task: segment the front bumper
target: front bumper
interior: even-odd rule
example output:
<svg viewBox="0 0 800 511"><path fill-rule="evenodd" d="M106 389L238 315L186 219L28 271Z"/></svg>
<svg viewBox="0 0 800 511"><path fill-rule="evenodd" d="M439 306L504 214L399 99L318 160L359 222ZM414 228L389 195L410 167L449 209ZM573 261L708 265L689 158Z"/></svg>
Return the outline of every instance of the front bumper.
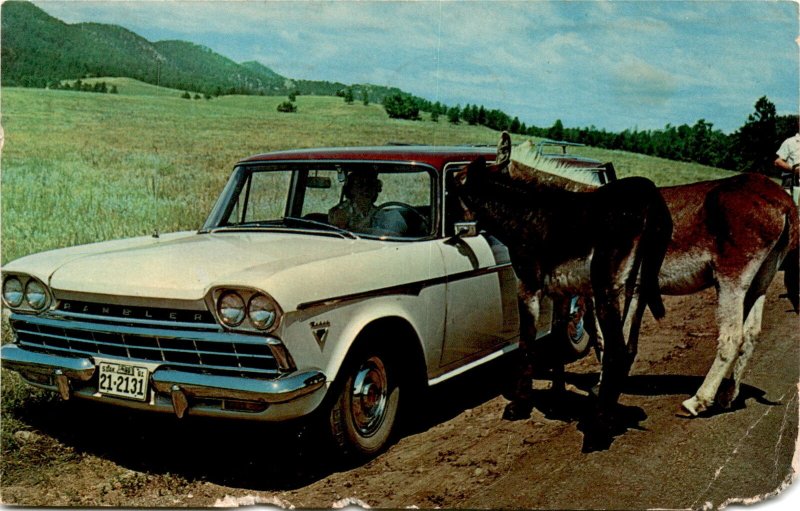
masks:
<svg viewBox="0 0 800 511"><path fill-rule="evenodd" d="M149 400L142 402L102 395L97 390L96 366L101 361L120 361L110 357L68 357L28 350L15 344L7 344L0 349L0 357L3 367L17 372L30 384L59 392L64 399L75 397L107 402L127 407L174 413L181 418L184 414L270 420L285 420L306 415L315 409L324 398L326 378L321 371L312 369L285 374L272 379L259 379L198 373L150 364L150 381Z"/></svg>

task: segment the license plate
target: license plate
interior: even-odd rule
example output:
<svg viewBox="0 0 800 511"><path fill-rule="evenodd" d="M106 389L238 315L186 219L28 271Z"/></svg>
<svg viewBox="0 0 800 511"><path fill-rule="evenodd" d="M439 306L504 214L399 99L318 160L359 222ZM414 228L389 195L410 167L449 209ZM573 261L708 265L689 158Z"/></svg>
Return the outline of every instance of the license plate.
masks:
<svg viewBox="0 0 800 511"><path fill-rule="evenodd" d="M125 364L105 363L99 363L99 381L98 390L100 394L142 401L147 400L148 372L147 368Z"/></svg>

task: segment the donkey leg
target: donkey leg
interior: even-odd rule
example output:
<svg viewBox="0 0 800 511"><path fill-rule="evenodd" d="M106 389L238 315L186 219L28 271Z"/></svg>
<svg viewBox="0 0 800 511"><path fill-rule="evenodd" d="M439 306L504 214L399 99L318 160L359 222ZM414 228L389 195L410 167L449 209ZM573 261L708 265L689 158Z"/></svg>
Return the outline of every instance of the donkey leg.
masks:
<svg viewBox="0 0 800 511"><path fill-rule="evenodd" d="M695 395L682 403L682 408L692 416L696 416L711 406L717 391L722 381L731 371L742 343L743 331L744 291L733 289L729 286L720 286L718 296L717 319L719 330L716 356L703 382Z"/></svg>
<svg viewBox="0 0 800 511"><path fill-rule="evenodd" d="M532 400L534 349L536 338L536 325L539 314L541 291L531 292L520 282L519 289L520 327L520 349L518 373L511 400L504 409L503 418L507 420L520 420L529 418L533 409Z"/></svg>
<svg viewBox="0 0 800 511"><path fill-rule="evenodd" d="M623 333L623 327L618 298L615 293L595 293L595 311L604 339L604 348L602 361L601 378L594 403L593 410L594 415L590 417L584 440L584 448L589 450L606 449L612 441L614 424L613 417L613 411L622 390L623 379L622 375L627 364L627 356Z"/></svg>
<svg viewBox="0 0 800 511"><path fill-rule="evenodd" d="M592 300L591 328L595 331L593 332L595 343L595 353L598 361L603 362L605 346L605 341L596 309L596 305L593 297ZM601 368L600 375L598 381L590 390L591 395L598 399L599 391L602 381L603 373Z"/></svg>
<svg viewBox="0 0 800 511"><path fill-rule="evenodd" d="M616 403L622 388L622 383L628 358L623 332L623 325L617 299L600 294L595 300L596 312L604 340L604 346L602 362L601 379L599 386L598 396L601 406L609 407Z"/></svg>
<svg viewBox="0 0 800 511"><path fill-rule="evenodd" d="M761 265L744 299L744 312L743 339L732 373L732 378L723 382L716 396L717 403L724 408L729 408L738 395L740 383L761 331L764 305L766 292L775 275L781 261L781 253L773 249L768 254Z"/></svg>
<svg viewBox="0 0 800 511"><path fill-rule="evenodd" d="M716 398L717 403L724 408L729 408L738 395L741 381L745 370L754 350L757 339L761 332L762 321L765 296L761 295L756 300L749 312L743 326L743 341L733 368L732 379L727 380L723 383L718 391Z"/></svg>
<svg viewBox="0 0 800 511"><path fill-rule="evenodd" d="M647 305L644 301L639 299L638 289L633 293L626 293L623 305L621 296L616 299L617 304L612 313L618 316L623 316L620 311L624 311L624 321L621 328L622 339L619 343L624 349L620 348L619 361L620 378L628 374L638 352L638 339L643 313ZM595 397L599 397L603 379L603 375L606 371L604 360L605 340L603 334L603 328L597 314L594 314L594 328L596 332L597 343L596 348L598 358L602 365L600 377L598 383L590 390ZM597 302L593 306L597 308ZM605 328L617 328L615 326Z"/></svg>

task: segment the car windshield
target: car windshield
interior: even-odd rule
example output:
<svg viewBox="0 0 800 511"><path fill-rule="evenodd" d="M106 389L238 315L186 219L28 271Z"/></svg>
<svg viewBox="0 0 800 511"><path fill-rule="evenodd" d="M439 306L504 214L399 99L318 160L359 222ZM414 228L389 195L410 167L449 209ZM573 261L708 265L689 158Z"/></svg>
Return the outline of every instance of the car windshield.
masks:
<svg viewBox="0 0 800 511"><path fill-rule="evenodd" d="M343 163L314 163L250 165L237 167L203 228L204 231L266 230L298 230L306 232L347 237L373 237L385 239L417 239L431 236L435 218L433 214L434 194L431 168L419 165L378 163Z"/></svg>

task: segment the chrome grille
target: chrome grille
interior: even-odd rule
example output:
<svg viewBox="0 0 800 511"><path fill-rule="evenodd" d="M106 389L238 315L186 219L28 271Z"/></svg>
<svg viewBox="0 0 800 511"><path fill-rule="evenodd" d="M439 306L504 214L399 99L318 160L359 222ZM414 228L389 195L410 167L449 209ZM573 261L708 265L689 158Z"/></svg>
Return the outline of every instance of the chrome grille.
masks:
<svg viewBox="0 0 800 511"><path fill-rule="evenodd" d="M184 325L160 321L146 322L141 320L134 322L111 321L105 317L97 317L95 322L90 315L67 315L63 313L55 312L40 316L13 314L10 323L20 346L33 350L62 355L96 355L160 363L164 366L218 374L238 375L248 377L271 378L277 376L280 372L266 338L226 332L215 326Z"/></svg>

